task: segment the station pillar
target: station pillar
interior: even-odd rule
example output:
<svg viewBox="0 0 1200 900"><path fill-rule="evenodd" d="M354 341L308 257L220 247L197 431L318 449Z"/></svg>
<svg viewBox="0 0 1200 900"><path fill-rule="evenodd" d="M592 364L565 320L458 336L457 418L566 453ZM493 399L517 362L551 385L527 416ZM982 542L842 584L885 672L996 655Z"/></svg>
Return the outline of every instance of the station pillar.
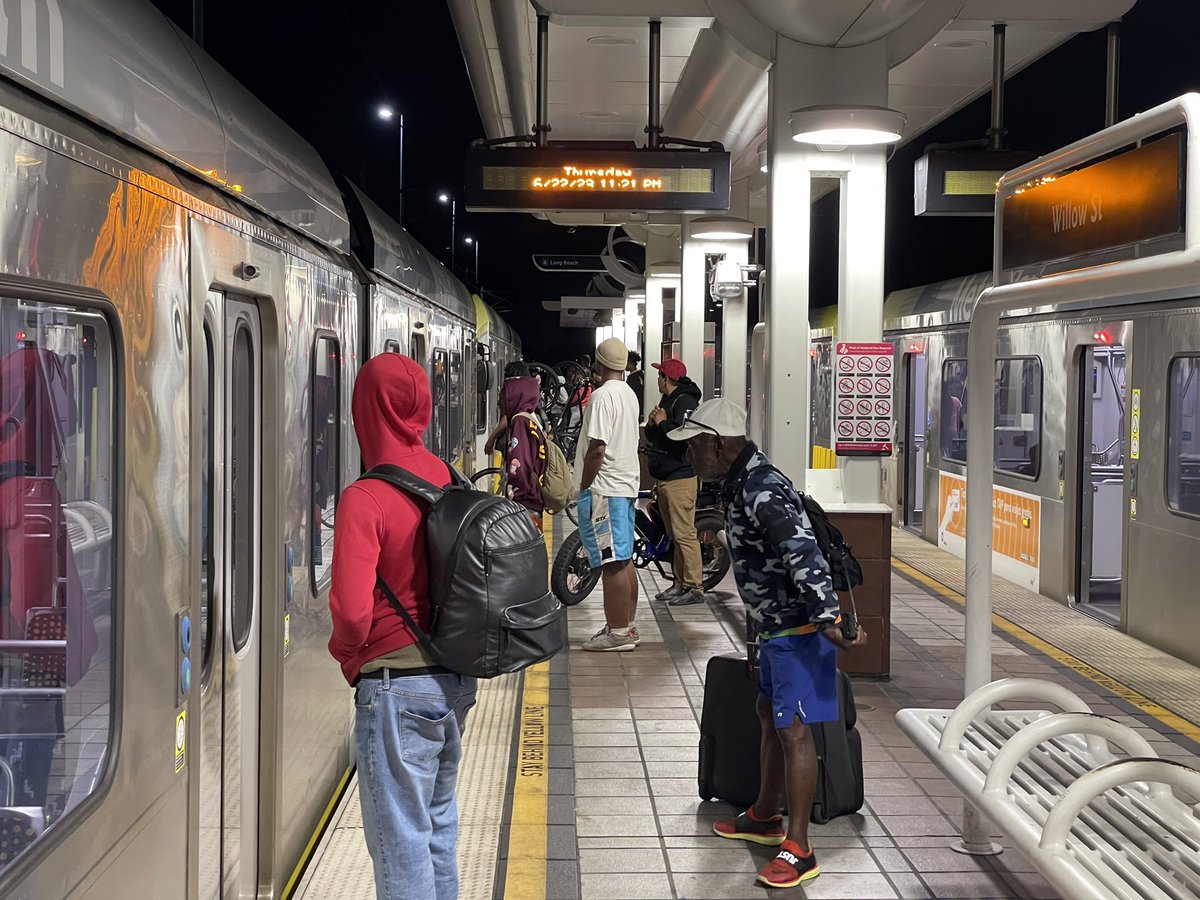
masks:
<svg viewBox="0 0 1200 900"><path fill-rule="evenodd" d="M708 288L705 277L706 255L711 249L711 242L690 237L688 226L689 217L682 217L681 224L682 256L682 277L680 294L676 299L676 319L679 323L680 357L687 369L688 376L699 386L704 399L712 398L712 385L706 383L704 359L705 343L704 335Z"/></svg>

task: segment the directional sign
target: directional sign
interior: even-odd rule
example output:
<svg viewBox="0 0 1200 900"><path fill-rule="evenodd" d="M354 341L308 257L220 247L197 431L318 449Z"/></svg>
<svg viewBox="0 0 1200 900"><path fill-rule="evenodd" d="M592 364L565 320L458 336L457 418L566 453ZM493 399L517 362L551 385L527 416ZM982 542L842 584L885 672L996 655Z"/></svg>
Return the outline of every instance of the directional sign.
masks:
<svg viewBox="0 0 1200 900"><path fill-rule="evenodd" d="M840 375L835 381L835 451L840 455L891 455L894 428L893 373L894 348L890 343L837 343L835 368Z"/></svg>
<svg viewBox="0 0 1200 900"><path fill-rule="evenodd" d="M531 257L536 268L544 272L575 272L590 273L605 272L606 270L599 255L562 254L534 253Z"/></svg>

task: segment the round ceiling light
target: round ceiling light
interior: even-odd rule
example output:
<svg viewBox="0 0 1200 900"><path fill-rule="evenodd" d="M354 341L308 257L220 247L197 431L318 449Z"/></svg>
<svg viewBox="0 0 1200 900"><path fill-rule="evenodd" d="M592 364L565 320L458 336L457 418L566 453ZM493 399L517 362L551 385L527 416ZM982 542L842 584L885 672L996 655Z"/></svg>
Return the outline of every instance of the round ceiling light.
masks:
<svg viewBox="0 0 1200 900"><path fill-rule="evenodd" d="M864 146L894 143L900 139L906 120L903 113L883 107L859 106L812 106L791 112L790 118L793 140L798 142L826 146Z"/></svg>
<svg viewBox="0 0 1200 900"><path fill-rule="evenodd" d="M754 233L754 223L748 220L730 216L706 216L694 219L688 223L689 234L692 238L700 240L723 241L750 240Z"/></svg>
<svg viewBox="0 0 1200 900"><path fill-rule="evenodd" d="M950 40L934 42L934 47L938 48L955 50L968 49L987 45L986 41L978 39L954 39Z"/></svg>
<svg viewBox="0 0 1200 900"><path fill-rule="evenodd" d="M650 277L655 277L668 280L681 280L681 264L677 262L664 261L650 263L647 267L647 275Z"/></svg>
<svg viewBox="0 0 1200 900"><path fill-rule="evenodd" d="M768 171L768 161L767 142L763 141L757 148L757 153L759 168L760 172L765 173Z"/></svg>
<svg viewBox="0 0 1200 900"><path fill-rule="evenodd" d="M633 37L613 35L595 35L587 38L587 43L597 46L637 46L637 40Z"/></svg>
<svg viewBox="0 0 1200 900"><path fill-rule="evenodd" d="M620 115L615 111L593 110L580 112L578 115L583 118L594 119L607 119L616 118Z"/></svg>

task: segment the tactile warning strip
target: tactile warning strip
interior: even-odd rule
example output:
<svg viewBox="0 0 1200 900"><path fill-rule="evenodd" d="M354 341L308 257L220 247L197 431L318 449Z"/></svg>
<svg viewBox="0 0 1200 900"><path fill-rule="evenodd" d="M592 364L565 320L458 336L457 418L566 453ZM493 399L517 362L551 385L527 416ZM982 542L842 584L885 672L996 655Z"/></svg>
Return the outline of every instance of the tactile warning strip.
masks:
<svg viewBox="0 0 1200 900"><path fill-rule="evenodd" d="M1176 714L1194 726L1200 726L1200 669L1152 647L1112 627L998 577L994 577L992 589L993 611L1119 683L1105 686L1126 701L1138 707L1140 698L1121 690L1122 686ZM906 532L892 530L892 552L894 557L959 593L965 592L965 564L963 560Z"/></svg>
<svg viewBox="0 0 1200 900"><path fill-rule="evenodd" d="M512 732L519 695L520 675L514 674L480 682L477 704L468 717L463 760L459 770L458 791L460 825L458 851L461 900L488 900L492 897L505 798L505 789L512 747Z"/></svg>
<svg viewBox="0 0 1200 900"><path fill-rule="evenodd" d="M461 900L488 900L492 897L503 813L504 796L520 682L518 674L480 682L476 706L468 716L458 783L460 823L458 850ZM311 900L374 900L375 891L372 867L364 838L357 775L344 797L331 828L324 838L294 896Z"/></svg>

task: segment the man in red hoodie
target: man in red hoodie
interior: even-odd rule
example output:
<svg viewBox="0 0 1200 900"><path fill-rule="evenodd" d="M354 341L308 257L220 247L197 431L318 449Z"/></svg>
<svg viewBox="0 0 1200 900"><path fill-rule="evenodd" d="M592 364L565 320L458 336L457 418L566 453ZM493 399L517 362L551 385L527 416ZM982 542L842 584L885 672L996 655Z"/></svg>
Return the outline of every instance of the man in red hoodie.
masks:
<svg viewBox="0 0 1200 900"><path fill-rule="evenodd" d="M422 629L429 628L431 612L424 507L382 480L359 480L345 489L338 504L330 598L333 627L329 648L355 692L357 766L365 836L372 859L378 900L453 900L458 894L456 851L458 819L455 790L465 715L475 701L476 681L436 666L375 583L378 573ZM392 463L440 487L450 482L448 465L426 450L421 439L430 421L432 404L428 377L415 361L399 354L385 353L371 359L361 368L354 388L352 415L365 467Z"/></svg>

